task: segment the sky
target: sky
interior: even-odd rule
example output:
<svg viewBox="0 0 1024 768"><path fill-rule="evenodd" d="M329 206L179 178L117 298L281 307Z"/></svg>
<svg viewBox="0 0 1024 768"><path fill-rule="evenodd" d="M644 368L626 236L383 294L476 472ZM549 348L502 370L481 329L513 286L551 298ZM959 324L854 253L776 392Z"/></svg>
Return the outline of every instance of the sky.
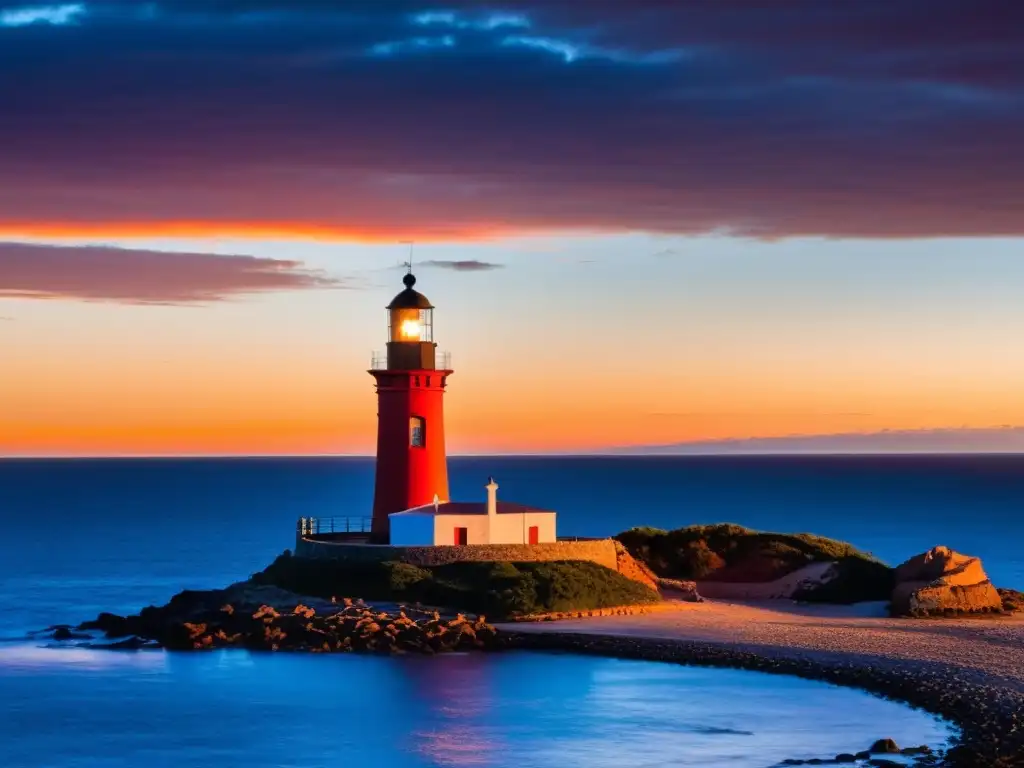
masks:
<svg viewBox="0 0 1024 768"><path fill-rule="evenodd" d="M451 453L510 453L757 449L890 450L894 447L1024 451L1024 147L1024 5L1010 0L589 0L344 0L100 0L58 4L0 2L0 456L372 454L377 419L369 359L387 340L386 304L399 289L410 246L420 289L435 305L435 338L455 367L446 398L446 430Z"/></svg>

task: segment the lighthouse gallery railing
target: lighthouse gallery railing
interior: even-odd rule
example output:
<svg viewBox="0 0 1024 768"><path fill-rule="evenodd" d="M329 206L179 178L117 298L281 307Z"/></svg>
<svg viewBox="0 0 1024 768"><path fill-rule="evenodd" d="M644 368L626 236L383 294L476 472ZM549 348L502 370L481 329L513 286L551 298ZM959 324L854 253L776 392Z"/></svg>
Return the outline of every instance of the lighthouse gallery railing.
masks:
<svg viewBox="0 0 1024 768"><path fill-rule="evenodd" d="M371 355L370 371L383 371L388 370L388 360L386 352L377 351ZM439 351L435 353L435 362L432 370L451 370L451 353L446 351Z"/></svg>

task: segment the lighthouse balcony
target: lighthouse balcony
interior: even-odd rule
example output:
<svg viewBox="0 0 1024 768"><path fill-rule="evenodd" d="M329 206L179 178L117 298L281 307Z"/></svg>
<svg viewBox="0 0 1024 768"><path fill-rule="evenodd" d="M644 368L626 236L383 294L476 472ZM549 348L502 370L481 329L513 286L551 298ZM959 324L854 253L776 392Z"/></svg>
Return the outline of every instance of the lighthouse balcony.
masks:
<svg viewBox="0 0 1024 768"><path fill-rule="evenodd" d="M428 358L421 360L415 369L420 370L428 370L451 371L451 353L446 351L437 351L431 350L432 364ZM411 369L409 365L389 366L388 353L383 351L372 352L370 367L370 371L385 371L395 369L404 370Z"/></svg>

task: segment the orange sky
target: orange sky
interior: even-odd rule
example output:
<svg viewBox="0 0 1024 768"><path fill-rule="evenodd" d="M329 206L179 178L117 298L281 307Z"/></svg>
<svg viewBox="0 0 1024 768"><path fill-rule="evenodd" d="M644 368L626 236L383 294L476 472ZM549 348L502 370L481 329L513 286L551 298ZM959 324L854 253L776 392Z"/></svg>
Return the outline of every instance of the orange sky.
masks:
<svg viewBox="0 0 1024 768"><path fill-rule="evenodd" d="M734 438L1024 424L1024 358L1011 353L1024 326L1024 314L1008 280L1017 249L993 242L967 267L955 243L867 243L648 240L627 236L418 246L420 287L437 306L435 324L440 349L452 351L455 370L445 401L450 452L592 451L617 446ZM0 299L0 343L6 351L0 389L0 455L111 455L372 453L375 437L374 383L366 371L371 351L382 348L387 327L383 307L399 288L401 246L330 246L290 242L167 241L164 247L288 259L356 286L347 290L292 289L240 295L195 306L139 306L123 300ZM503 266L463 271L426 266L445 259ZM672 249L695 251L692 257L659 255ZM64 269L61 285L79 289Z"/></svg>

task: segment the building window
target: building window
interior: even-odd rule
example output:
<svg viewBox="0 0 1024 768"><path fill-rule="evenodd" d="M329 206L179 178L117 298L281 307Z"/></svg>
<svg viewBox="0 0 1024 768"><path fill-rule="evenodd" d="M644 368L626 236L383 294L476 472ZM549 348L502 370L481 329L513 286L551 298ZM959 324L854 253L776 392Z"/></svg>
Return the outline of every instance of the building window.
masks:
<svg viewBox="0 0 1024 768"><path fill-rule="evenodd" d="M468 543L468 528L464 527L456 527L454 530L454 545L459 546L466 546Z"/></svg>
<svg viewBox="0 0 1024 768"><path fill-rule="evenodd" d="M412 416L409 423L410 434L409 438L411 447L421 448L425 447L425 421L422 417Z"/></svg>

